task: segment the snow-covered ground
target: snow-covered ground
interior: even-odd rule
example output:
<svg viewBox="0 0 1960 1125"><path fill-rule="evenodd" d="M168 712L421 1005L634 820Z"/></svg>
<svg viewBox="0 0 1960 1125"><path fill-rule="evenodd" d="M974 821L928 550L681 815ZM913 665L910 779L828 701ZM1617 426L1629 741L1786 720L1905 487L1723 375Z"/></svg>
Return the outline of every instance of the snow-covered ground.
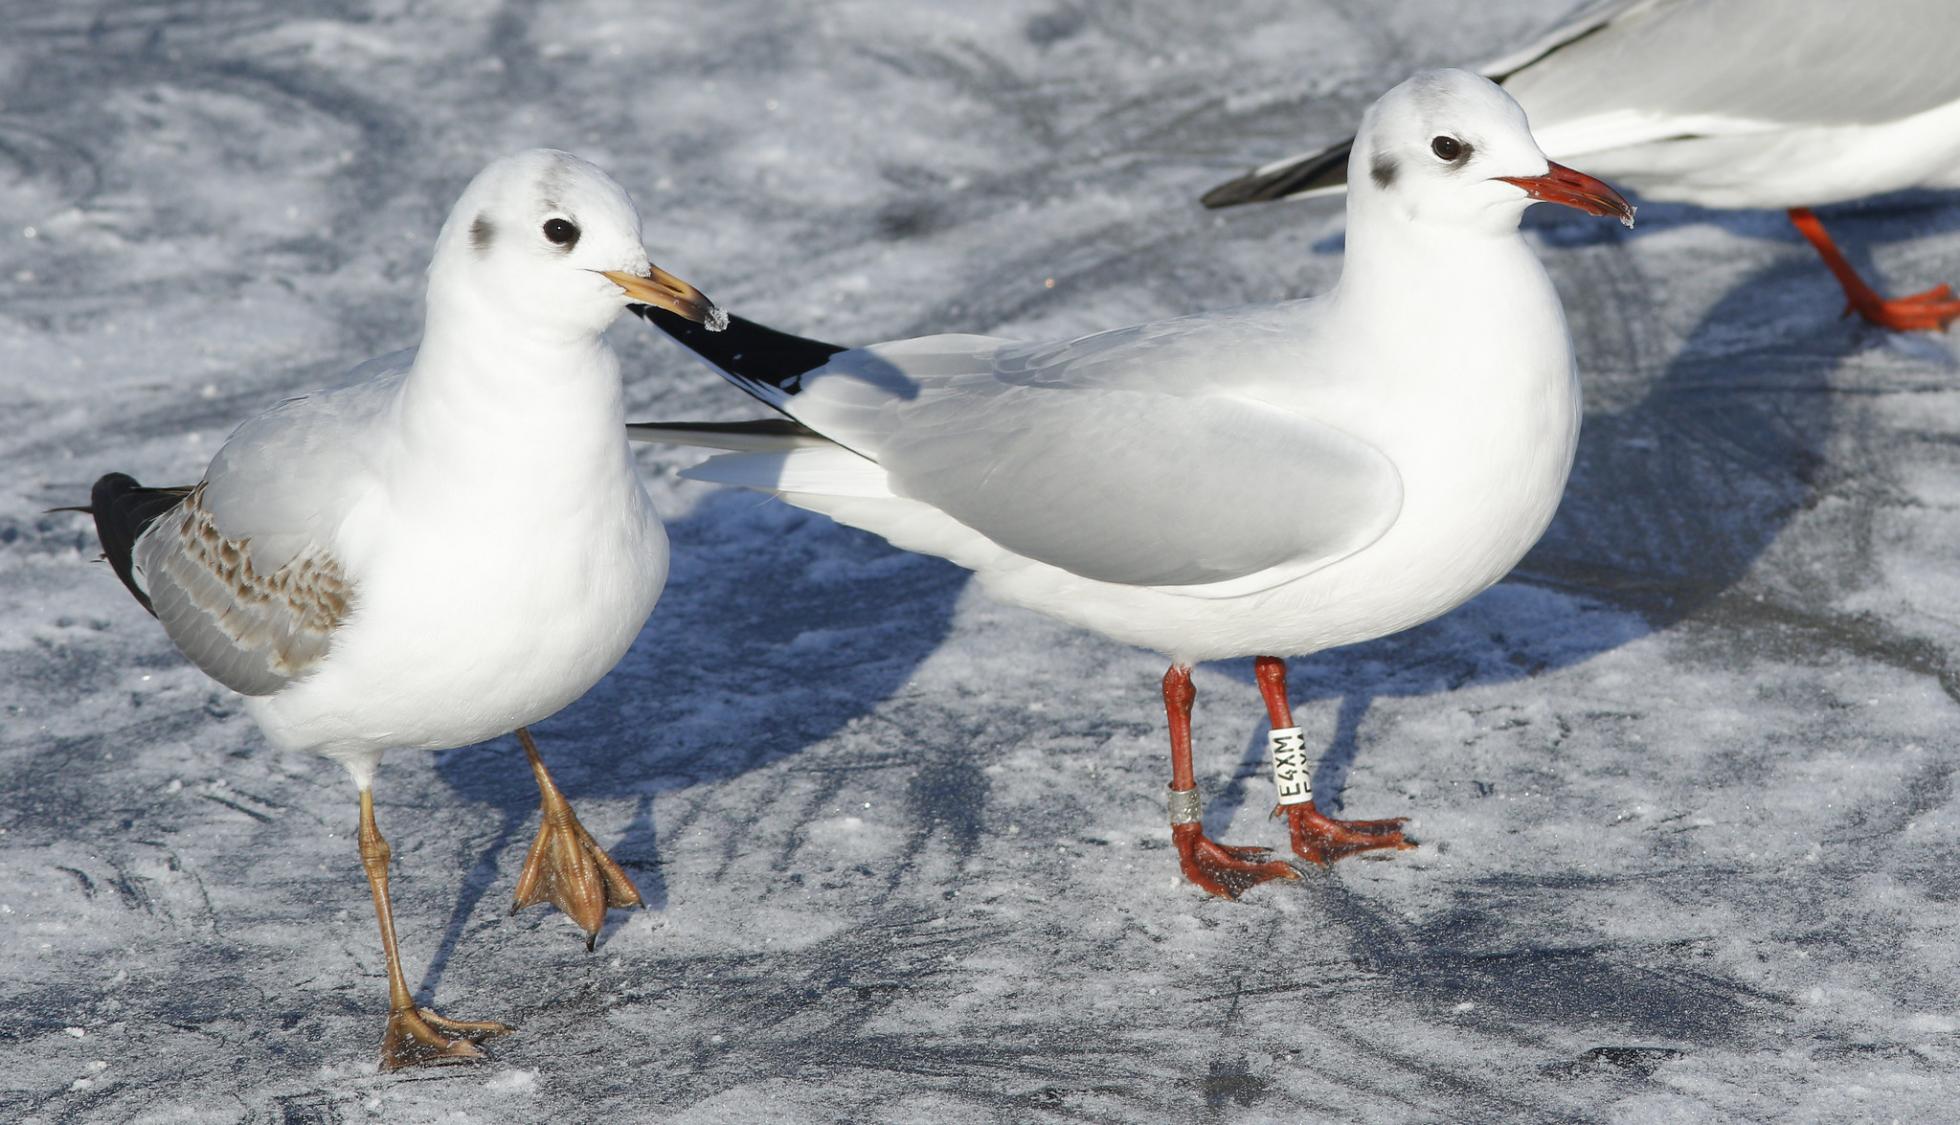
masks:
<svg viewBox="0 0 1960 1125"><path fill-rule="evenodd" d="M377 1074L386 984L353 839L355 794L337 765L269 752L234 700L188 666L100 563L86 517L51 513L111 468L159 483L191 481L236 421L417 334L421 277L435 228L466 180L494 155L545 142L592 157L635 193L656 260L756 319L850 343L937 330L1053 335L1324 289L1338 273L1337 205L1200 211L1195 197L1226 174L1331 135L1416 66L1477 60L1556 16L1564 2L951 3L620 0L532 4L172 0L143 4L0 2L0 806L0 1117L10 1121L922 1120L1827 1121L1941 1119L1960 1096L1959 741L1960 370L1951 337L1894 338L1838 317L1839 291L1779 215L1644 206L1638 231L1568 213L1529 223L1567 302L1590 398L1578 469L1555 527L1512 580L1429 627L1295 665L1302 720L1331 751L1316 780L1358 816L1409 815L1424 845L1217 902L1179 880L1164 821L1160 660L986 601L957 570L763 499L676 481L691 454L641 451L676 547L673 583L631 656L591 694L537 731L585 822L638 879L652 909L614 918L593 955L559 914L505 911L534 824L536 792L514 742L388 760L376 787L412 987L447 1014L520 1024L480 1068ZM1199 670L1198 767L1216 837L1277 845L1249 666ZM1916 195L1831 211L1834 231L1897 292L1960 278L1960 199ZM670 343L631 320L615 329L636 417L744 417L755 409Z"/></svg>

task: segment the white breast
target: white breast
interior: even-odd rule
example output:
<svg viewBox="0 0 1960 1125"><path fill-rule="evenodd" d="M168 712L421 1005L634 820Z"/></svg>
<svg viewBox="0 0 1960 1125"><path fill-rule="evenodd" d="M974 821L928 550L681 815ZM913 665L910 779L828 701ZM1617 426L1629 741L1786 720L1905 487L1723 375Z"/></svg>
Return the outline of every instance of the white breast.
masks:
<svg viewBox="0 0 1960 1125"><path fill-rule="evenodd" d="M444 748L482 741L543 718L581 696L625 654L658 599L667 571L667 541L626 450L615 378L594 380L587 402L565 387L533 411L506 411L508 434L484 417L454 418L484 396L433 395L400 411L395 453L377 465L376 479L339 528L335 545L355 584L354 610L335 635L328 656L312 675L250 705L271 739L284 748L317 750L349 761L374 760L384 748ZM431 434L458 434L453 448L430 439Z"/></svg>

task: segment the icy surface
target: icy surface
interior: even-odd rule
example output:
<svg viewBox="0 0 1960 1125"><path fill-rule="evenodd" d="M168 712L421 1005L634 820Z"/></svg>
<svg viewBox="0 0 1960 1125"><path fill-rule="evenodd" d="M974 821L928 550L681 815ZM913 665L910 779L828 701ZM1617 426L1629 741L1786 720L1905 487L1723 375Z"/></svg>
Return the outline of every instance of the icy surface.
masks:
<svg viewBox="0 0 1960 1125"><path fill-rule="evenodd" d="M636 877L652 909L615 915L592 956L560 915L505 913L537 796L514 743L389 759L376 786L412 987L446 1014L520 1024L484 1067L378 1075L385 980L354 845L354 793L338 766L269 752L233 700L190 668L99 562L85 517L47 513L112 468L160 483L190 481L237 420L413 338L432 233L465 181L493 156L545 142L594 158L636 195L655 260L745 316L849 343L940 330L1044 336L1320 290L1338 271L1339 211L1323 203L1206 214L1194 199L1221 178L1331 135L1415 66L1474 60L1520 40L1564 3L955 3L618 0L514 5L167 0L145 4L5 2L0 21L0 703L0 1119L12 1121L1643 1121L1943 1119L1960 1096L1960 882L1954 650L1960 643L1960 378L1950 337L1893 338L1838 318L1839 292L1779 215L1645 206L1639 231L1571 214L1529 223L1567 302L1590 396L1578 471L1555 528L1514 579L1427 628L1296 664L1295 696L1314 747L1333 746L1315 781L1357 816L1408 814L1425 846L1215 902L1178 880L1164 822L1165 753L1156 659L988 602L955 569L759 498L676 483L690 454L641 451L676 547L672 586L618 672L537 734L585 822ZM1199 670L1198 765L1215 836L1278 845L1250 667ZM1960 278L1960 200L1916 195L1830 212L1831 228L1897 293ZM639 322L616 328L636 418L749 417L749 404Z"/></svg>

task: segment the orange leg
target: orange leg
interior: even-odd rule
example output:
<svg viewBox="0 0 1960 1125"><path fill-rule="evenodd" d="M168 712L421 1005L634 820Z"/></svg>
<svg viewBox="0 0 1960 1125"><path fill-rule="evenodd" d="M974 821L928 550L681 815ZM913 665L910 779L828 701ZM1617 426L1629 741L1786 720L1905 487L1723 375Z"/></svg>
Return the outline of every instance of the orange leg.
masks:
<svg viewBox="0 0 1960 1125"><path fill-rule="evenodd" d="M1359 852L1387 848L1406 850L1416 846L1403 835L1404 818L1346 821L1327 817L1317 809L1308 784L1304 801L1281 805L1274 813L1284 812L1289 820L1293 850L1301 857L1322 866ZM1294 727L1288 699L1285 662L1275 657L1258 657L1255 663L1256 677L1274 730L1287 730Z"/></svg>
<svg viewBox="0 0 1960 1125"><path fill-rule="evenodd" d="M1818 252L1845 292L1847 299L1846 313L1855 312L1869 322L1893 330L1941 331L1952 321L1960 317L1960 302L1949 285L1943 284L1919 293L1897 298L1884 298L1863 281L1830 237L1817 217L1808 208L1791 208L1787 214L1795 227Z"/></svg>
<svg viewBox="0 0 1960 1125"><path fill-rule="evenodd" d="M1298 879L1300 874L1284 861L1264 860L1271 850L1259 847L1240 847L1217 844L1204 835L1192 761L1190 721L1195 695L1188 666L1172 665L1165 675L1163 689L1170 729L1173 773L1169 797L1173 836L1184 874L1195 884L1213 894L1230 899L1260 883L1274 879Z"/></svg>
<svg viewBox="0 0 1960 1125"><path fill-rule="evenodd" d="M511 914L538 903L547 901L568 915L586 933L586 949L591 952L608 909L643 906L642 899L630 878L585 829L547 771L528 728L519 727L516 734L527 755L541 793L541 826L517 881Z"/></svg>
<svg viewBox="0 0 1960 1125"><path fill-rule="evenodd" d="M414 1004L401 967L392 914L387 871L392 851L376 826L370 789L360 791L359 852L369 881L382 940L390 991L390 1010L382 1047L381 1068L389 1070L413 1066L474 1062L483 1058L483 1053L477 1046L483 1039L510 1033L514 1029L497 1021L454 1021Z"/></svg>

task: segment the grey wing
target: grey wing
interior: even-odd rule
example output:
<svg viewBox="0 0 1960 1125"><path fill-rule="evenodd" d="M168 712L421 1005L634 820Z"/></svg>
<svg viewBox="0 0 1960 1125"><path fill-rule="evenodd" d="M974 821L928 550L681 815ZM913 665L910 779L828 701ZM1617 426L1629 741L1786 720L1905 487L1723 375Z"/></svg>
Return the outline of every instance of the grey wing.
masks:
<svg viewBox="0 0 1960 1125"><path fill-rule="evenodd" d="M1392 524L1401 507L1401 481L1391 462L1372 446L1322 423L1257 402L1252 389L1265 382L1297 389L1336 375L1315 361L1310 330L1324 303L1303 301L1140 325L1061 342L1024 344L971 336L926 337L846 351L806 378L784 407L798 422L881 466L891 493L931 505L1009 550L1090 578L1127 584L1190 586L1304 572L1365 546Z"/></svg>
<svg viewBox="0 0 1960 1125"><path fill-rule="evenodd" d="M1580 5L1555 25L1524 46L1476 67L1477 73L1499 83L1543 60L1571 44L1640 9L1674 6L1680 0L1595 0Z"/></svg>
<svg viewBox="0 0 1960 1125"><path fill-rule="evenodd" d="M374 429L395 402L415 353L404 351L376 358L353 369L342 386L288 400L238 426L215 457L205 478L206 502L223 536L248 542L256 570L270 574L312 545L326 543L337 528L375 448Z"/></svg>
<svg viewBox="0 0 1960 1125"><path fill-rule="evenodd" d="M1033 343L970 335L939 335L876 344L839 353L824 367L804 375L802 389L781 408L794 418L828 438L875 459L894 417L887 409L895 404L929 404L948 397L991 396L1005 386L1078 391L1105 389L1187 394L1194 384L1214 390L1276 380L1295 386L1321 375L1311 347L1302 345L1328 311L1324 300L1311 298L1268 305L1220 310L1104 331L1081 337Z"/></svg>
<svg viewBox="0 0 1960 1125"><path fill-rule="evenodd" d="M269 695L301 675L328 652L333 633L348 613L353 589L330 554L320 549L303 549L274 570L261 574L252 563L249 541L224 536L207 504L208 487L201 485L177 509L155 523L137 544L134 553L138 575L167 634L188 659L213 679L245 695Z"/></svg>
<svg viewBox="0 0 1960 1125"><path fill-rule="evenodd" d="M1350 136L1325 147L1275 160L1214 186L1201 197L1200 203L1207 208L1221 208L1246 204L1325 195L1346 191L1348 163L1355 138ZM1560 49L1596 31L1634 9L1669 0L1602 0L1581 6L1556 26L1524 47L1475 68L1478 73L1500 83L1557 53Z"/></svg>
<svg viewBox="0 0 1960 1125"><path fill-rule="evenodd" d="M134 548L135 571L168 635L192 662L214 679L245 695L267 695L304 674L328 652L335 631L353 607L354 585L330 549L335 531L359 493L373 424L392 400L399 370L373 381L286 402L244 424L228 439L202 481L177 509L151 526Z"/></svg>
<svg viewBox="0 0 1960 1125"><path fill-rule="evenodd" d="M895 494L929 503L1011 551L1088 578L1135 585L1194 586L1268 575L1276 581L1310 571L1367 546L1387 530L1401 510L1401 481L1391 462L1371 446L1330 427L1257 403L1225 396L1177 397L1146 391L1106 390L1070 391L998 384L992 393L949 396L903 408L877 456Z"/></svg>
<svg viewBox="0 0 1960 1125"><path fill-rule="evenodd" d="M1154 390L1172 394L1188 391L1194 380L1215 388L1221 375L1257 369L1273 358L1291 334L1307 328L1296 312L1314 307L1316 302L1307 300L1243 309L1228 309L1113 329L1078 338L1042 343L1008 343L989 356L989 377L1000 382L1037 388Z"/></svg>
<svg viewBox="0 0 1960 1125"><path fill-rule="evenodd" d="M1948 0L1899 0L1862 4L1791 4L1784 0L1642 0L1590 11L1574 35L1502 75L1503 84L1524 107L1546 148L1571 153L1724 128L1857 125L1889 122L1960 100L1960 68L1953 64L1954 44L1960 40L1960 5ZM1594 137L1560 135L1583 122L1597 122Z"/></svg>

